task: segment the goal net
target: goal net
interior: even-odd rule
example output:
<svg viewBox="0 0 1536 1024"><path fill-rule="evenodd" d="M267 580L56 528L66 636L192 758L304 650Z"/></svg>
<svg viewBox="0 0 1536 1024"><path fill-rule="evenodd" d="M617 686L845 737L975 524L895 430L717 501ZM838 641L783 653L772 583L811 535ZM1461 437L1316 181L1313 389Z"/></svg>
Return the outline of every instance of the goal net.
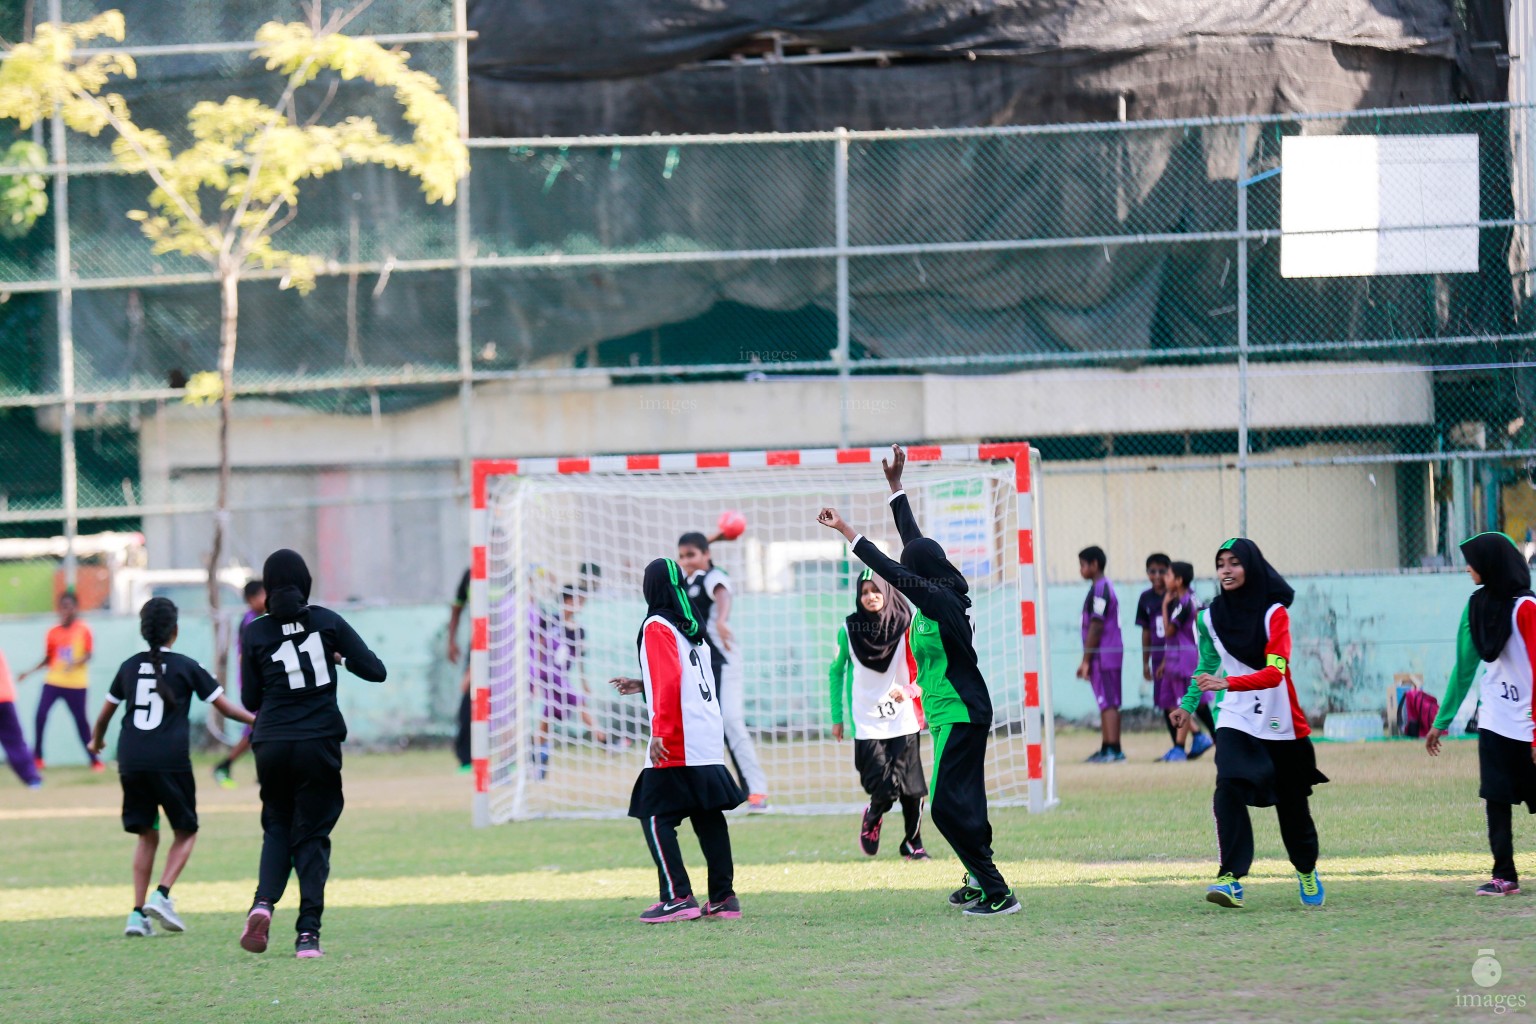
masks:
<svg viewBox="0 0 1536 1024"><path fill-rule="evenodd" d="M833 739L829 673L840 625L854 607L855 581L863 568L840 536L815 522L818 508L828 504L889 554L901 551L876 450L829 450L483 461L475 466L472 532L472 732L476 825L545 816L622 816L644 758L648 731L642 696L615 695L609 678L640 675L635 638L646 611L640 588L644 566L655 557L677 557L679 535L694 530L711 536L723 511L738 511L748 523L740 538L711 545L713 563L728 574L733 595L728 622L739 659L745 722L773 810L806 813L858 810L867 803L853 765L853 743ZM1038 457L1026 444L910 448L903 482L923 533L941 543L970 583L976 647L995 708L987 776L992 801L1042 810L1056 803L1043 579L1038 561ZM925 768L932 769L927 733L922 738Z"/></svg>

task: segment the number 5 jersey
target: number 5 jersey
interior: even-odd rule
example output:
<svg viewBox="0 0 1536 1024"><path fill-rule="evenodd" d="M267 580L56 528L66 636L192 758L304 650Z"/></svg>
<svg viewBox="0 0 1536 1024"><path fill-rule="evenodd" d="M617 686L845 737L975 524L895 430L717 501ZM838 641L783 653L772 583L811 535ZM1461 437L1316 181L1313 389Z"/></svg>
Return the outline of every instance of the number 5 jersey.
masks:
<svg viewBox="0 0 1536 1024"><path fill-rule="evenodd" d="M190 772L188 711L193 695L209 703L223 694L223 687L195 660L162 647L160 655L163 676L157 677L149 652L137 653L121 664L106 698L109 703L124 705L125 713L116 746L116 759L122 772ZM168 692L172 698L168 703L162 695Z"/></svg>

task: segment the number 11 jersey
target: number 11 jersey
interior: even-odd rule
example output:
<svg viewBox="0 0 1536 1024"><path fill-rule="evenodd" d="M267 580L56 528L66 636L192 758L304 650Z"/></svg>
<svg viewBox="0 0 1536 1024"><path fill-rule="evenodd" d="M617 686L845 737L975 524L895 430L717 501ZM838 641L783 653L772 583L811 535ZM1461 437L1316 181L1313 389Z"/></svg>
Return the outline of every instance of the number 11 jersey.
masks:
<svg viewBox="0 0 1536 1024"><path fill-rule="evenodd" d="M268 740L345 739L348 731L336 698L337 654L349 672L367 681L382 682L386 677L385 665L341 616L323 606L309 605L293 620L280 622L269 614L254 619L244 629L242 700L247 709L258 714L252 737L253 744Z"/></svg>

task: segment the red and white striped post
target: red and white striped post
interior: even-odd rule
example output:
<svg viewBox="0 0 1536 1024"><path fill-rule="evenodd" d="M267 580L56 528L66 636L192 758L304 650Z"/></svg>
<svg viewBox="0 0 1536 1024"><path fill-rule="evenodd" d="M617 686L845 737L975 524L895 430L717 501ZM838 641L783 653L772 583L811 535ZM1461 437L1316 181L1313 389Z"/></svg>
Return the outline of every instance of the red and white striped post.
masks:
<svg viewBox="0 0 1536 1024"><path fill-rule="evenodd" d="M474 784L473 823L477 828L491 824L489 801L489 679L488 648L489 642L487 481L492 476L518 473L518 463L513 460L478 460L473 463L470 518L471 564L470 604L471 620L471 758Z"/></svg>
<svg viewBox="0 0 1536 1024"><path fill-rule="evenodd" d="M1018 586L1022 638L1022 669L1024 677L1024 709L1029 811L1040 812L1047 808L1048 795L1045 780L1046 759L1040 683L1043 624L1036 561L1037 528L1032 488L1031 450L1026 446L1014 458L1018 529Z"/></svg>
<svg viewBox="0 0 1536 1024"><path fill-rule="evenodd" d="M486 460L473 463L470 533L472 549L470 600L472 631L471 654L471 752L475 790L473 815L475 826L490 825L489 708L489 606L487 544L489 528L487 506L488 479L494 476L713 470L773 467L863 465L879 462L885 450L868 448L836 449L827 448L753 451ZM1049 746L1045 741L1045 727L1041 681L1045 646L1043 604L1036 555L1038 534L1037 495L1033 489L1032 448L1023 442L997 444L908 446L908 461L1012 461L1018 524L1018 585L1020 611L1029 810L1043 811L1057 802L1048 775Z"/></svg>

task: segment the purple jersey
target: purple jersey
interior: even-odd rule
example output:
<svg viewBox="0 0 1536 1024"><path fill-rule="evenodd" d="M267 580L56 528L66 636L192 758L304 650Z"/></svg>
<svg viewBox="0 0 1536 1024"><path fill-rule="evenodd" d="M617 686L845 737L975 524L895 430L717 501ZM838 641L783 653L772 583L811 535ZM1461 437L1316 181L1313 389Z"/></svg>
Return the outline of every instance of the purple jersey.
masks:
<svg viewBox="0 0 1536 1024"><path fill-rule="evenodd" d="M1198 662L1198 643L1195 633L1198 605L1192 593L1186 593L1176 604L1169 608L1172 631L1165 641L1165 674L1186 679L1191 676Z"/></svg>
<svg viewBox="0 0 1536 1024"><path fill-rule="evenodd" d="M1150 655L1154 668L1161 663L1166 645L1162 614L1163 596L1150 587L1143 591L1138 599L1134 625L1150 631L1151 643L1143 654Z"/></svg>
<svg viewBox="0 0 1536 1024"><path fill-rule="evenodd" d="M1118 600L1113 586L1106 577L1093 581L1083 607L1081 631L1085 646L1085 653L1097 655L1099 668L1115 671L1121 667L1123 656L1123 643L1118 617ZM1104 623L1098 651L1086 651L1086 645L1091 623L1098 618Z"/></svg>

